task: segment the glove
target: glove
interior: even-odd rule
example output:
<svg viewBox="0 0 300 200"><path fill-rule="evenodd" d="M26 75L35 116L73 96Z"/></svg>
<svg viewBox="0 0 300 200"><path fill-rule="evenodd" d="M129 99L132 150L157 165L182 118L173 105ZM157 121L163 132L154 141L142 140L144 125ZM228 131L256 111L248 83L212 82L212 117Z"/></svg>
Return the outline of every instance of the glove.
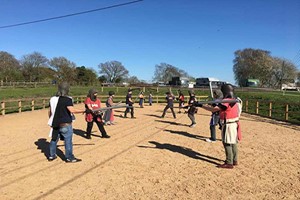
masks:
<svg viewBox="0 0 300 200"><path fill-rule="evenodd" d="M196 102L195 102L192 104L196 107L202 107L203 105L203 104Z"/></svg>
<svg viewBox="0 0 300 200"><path fill-rule="evenodd" d="M86 109L85 112L86 114L90 114L94 112L90 109Z"/></svg>

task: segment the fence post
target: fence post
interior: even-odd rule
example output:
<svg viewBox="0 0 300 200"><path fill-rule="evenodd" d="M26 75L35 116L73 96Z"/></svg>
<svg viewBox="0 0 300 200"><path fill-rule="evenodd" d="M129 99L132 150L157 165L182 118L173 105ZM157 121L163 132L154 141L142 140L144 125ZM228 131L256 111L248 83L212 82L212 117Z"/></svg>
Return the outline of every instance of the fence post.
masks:
<svg viewBox="0 0 300 200"><path fill-rule="evenodd" d="M45 99L43 99L43 109L47 108L46 107Z"/></svg>
<svg viewBox="0 0 300 200"><path fill-rule="evenodd" d="M290 105L286 104L285 113L285 120L288 121L288 116L289 106Z"/></svg>
<svg viewBox="0 0 300 200"><path fill-rule="evenodd" d="M103 92L103 85L101 88L101 92Z"/></svg>
<svg viewBox="0 0 300 200"><path fill-rule="evenodd" d="M20 99L18 102L18 110L20 114L22 111L22 104Z"/></svg>
<svg viewBox="0 0 300 200"><path fill-rule="evenodd" d="M4 116L5 114L5 102L1 102L2 115Z"/></svg>
<svg viewBox="0 0 300 200"><path fill-rule="evenodd" d="M256 114L260 113L259 112L259 103L260 102L256 101Z"/></svg>
<svg viewBox="0 0 300 200"><path fill-rule="evenodd" d="M248 105L249 103L247 98L245 105L245 112L248 112Z"/></svg>
<svg viewBox="0 0 300 200"><path fill-rule="evenodd" d="M119 88L117 86L117 94L119 92Z"/></svg>
<svg viewBox="0 0 300 200"><path fill-rule="evenodd" d="M156 96L156 102L158 105L158 96Z"/></svg>
<svg viewBox="0 0 300 200"><path fill-rule="evenodd" d="M158 86L156 89L157 94L159 91Z"/></svg>
<svg viewBox="0 0 300 200"><path fill-rule="evenodd" d="M32 100L31 103L31 110L34 111L34 100Z"/></svg>
<svg viewBox="0 0 300 200"><path fill-rule="evenodd" d="M270 102L269 105L269 117L272 117L272 102Z"/></svg>

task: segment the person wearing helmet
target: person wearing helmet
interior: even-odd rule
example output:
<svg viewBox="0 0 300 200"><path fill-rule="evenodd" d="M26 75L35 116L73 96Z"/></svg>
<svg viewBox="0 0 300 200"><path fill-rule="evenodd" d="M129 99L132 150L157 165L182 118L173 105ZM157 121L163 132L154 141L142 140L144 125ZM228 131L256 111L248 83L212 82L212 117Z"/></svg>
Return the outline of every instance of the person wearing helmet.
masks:
<svg viewBox="0 0 300 200"><path fill-rule="evenodd" d="M132 119L136 118L134 116L134 110L133 106L134 102L132 99L132 90L130 89L128 89L128 92L126 96L126 104L131 107L127 107L124 113L124 118L127 118L127 114L130 110L131 116Z"/></svg>
<svg viewBox="0 0 300 200"><path fill-rule="evenodd" d="M174 118L176 119L176 115L173 108L173 103L175 99L174 95L170 92L166 92L166 98L167 104L164 109L161 118L164 118L168 109L170 108L170 109L172 113Z"/></svg>
<svg viewBox="0 0 300 200"><path fill-rule="evenodd" d="M241 112L241 107L242 101L238 98L236 98L240 101L232 103L220 103L215 107L207 106L199 104L197 106L204 108L206 110L213 112L220 112L220 120L222 127L222 140L225 151L226 160L224 164L218 165L219 168L231 169L238 164L238 143L241 139L241 132L240 128L239 119ZM223 96L223 100L236 100L233 95L233 89L232 85L228 84L221 85L221 89Z"/></svg>
<svg viewBox="0 0 300 200"><path fill-rule="evenodd" d="M211 137L208 139L206 139L206 142L215 143L216 141L216 127L219 123L220 126L220 120L219 111L215 112L212 112L210 123L210 131ZM220 99L220 101L223 97L223 95L221 91L219 90L214 90L213 93L213 99L216 100ZM213 107L215 107L218 105L216 104L212 104Z"/></svg>
<svg viewBox="0 0 300 200"><path fill-rule="evenodd" d="M195 92L193 91L189 91L189 96L190 96L187 107L189 108L187 112L188 113L188 117L189 117L191 121L191 125L188 127L192 127L192 128L196 126L195 116L194 116L197 111L196 105L195 107L194 104L197 100L195 96Z"/></svg>
<svg viewBox="0 0 300 200"><path fill-rule="evenodd" d="M101 114L95 113L92 111L101 108L101 102L99 98L97 98L97 95L98 93L96 89L90 89L88 93L87 97L84 103L85 103L85 108L91 111L90 113L86 113L86 117L85 117L87 124L86 135L87 139L91 139L91 133L93 126L94 121L97 125L100 132L101 132L102 138L110 138L110 136L108 136L104 128Z"/></svg>
<svg viewBox="0 0 300 200"><path fill-rule="evenodd" d="M68 95L70 86L67 82L63 82L58 85L58 91L56 96L51 97L50 101L49 114L49 118L48 125L51 126L51 130L50 135L51 139L49 147L50 149L50 154L47 161L52 161L57 158L56 151L57 147L57 143L61 136L64 138L65 152L65 161L68 163L74 163L82 160L77 158L73 155L73 148L72 137L73 139L72 115L78 113L83 113L86 111L84 110L74 108L72 98Z"/></svg>
<svg viewBox="0 0 300 200"><path fill-rule="evenodd" d="M111 109L110 109L106 111L104 115L105 126L106 125L113 125L114 123L114 111ZM114 103L113 101L114 95L115 93L113 91L109 91L108 96L109 94L109 96L106 101L106 107L112 107Z"/></svg>
<svg viewBox="0 0 300 200"><path fill-rule="evenodd" d="M140 108L141 108L145 107L143 106L144 102L144 92L140 92L139 97L139 104Z"/></svg>
<svg viewBox="0 0 300 200"><path fill-rule="evenodd" d="M185 101L184 97L185 99L184 95L181 90L179 90L179 94L178 98L179 104L179 112L177 113L181 113L181 110L184 106Z"/></svg>

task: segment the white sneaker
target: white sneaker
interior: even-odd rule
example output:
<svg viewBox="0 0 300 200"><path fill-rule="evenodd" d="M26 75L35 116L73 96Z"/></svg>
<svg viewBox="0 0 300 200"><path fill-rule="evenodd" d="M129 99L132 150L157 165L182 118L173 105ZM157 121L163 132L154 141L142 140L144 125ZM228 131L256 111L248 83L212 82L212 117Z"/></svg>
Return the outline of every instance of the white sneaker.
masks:
<svg viewBox="0 0 300 200"><path fill-rule="evenodd" d="M193 128L196 127L196 124L191 124L189 127Z"/></svg>
<svg viewBox="0 0 300 200"><path fill-rule="evenodd" d="M217 142L210 139L206 139L206 142L213 143Z"/></svg>

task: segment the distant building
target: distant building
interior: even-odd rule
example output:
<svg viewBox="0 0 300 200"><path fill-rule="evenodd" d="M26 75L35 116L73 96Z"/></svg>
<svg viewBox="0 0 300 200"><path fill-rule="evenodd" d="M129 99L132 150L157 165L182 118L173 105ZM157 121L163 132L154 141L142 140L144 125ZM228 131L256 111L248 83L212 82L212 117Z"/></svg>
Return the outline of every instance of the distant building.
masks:
<svg viewBox="0 0 300 200"><path fill-rule="evenodd" d="M188 87L189 85L189 78L187 77L172 77L172 79L169 83L169 85L175 86L179 86Z"/></svg>
<svg viewBox="0 0 300 200"><path fill-rule="evenodd" d="M218 80L219 79L213 78L206 77L202 78L196 78L196 82L195 87L208 87L211 85L209 85L211 81L211 83L212 88L217 88L224 84L228 83L227 82Z"/></svg>
<svg viewBox="0 0 300 200"><path fill-rule="evenodd" d="M258 87L259 85L259 80L257 79L247 79L246 82L246 87Z"/></svg>

